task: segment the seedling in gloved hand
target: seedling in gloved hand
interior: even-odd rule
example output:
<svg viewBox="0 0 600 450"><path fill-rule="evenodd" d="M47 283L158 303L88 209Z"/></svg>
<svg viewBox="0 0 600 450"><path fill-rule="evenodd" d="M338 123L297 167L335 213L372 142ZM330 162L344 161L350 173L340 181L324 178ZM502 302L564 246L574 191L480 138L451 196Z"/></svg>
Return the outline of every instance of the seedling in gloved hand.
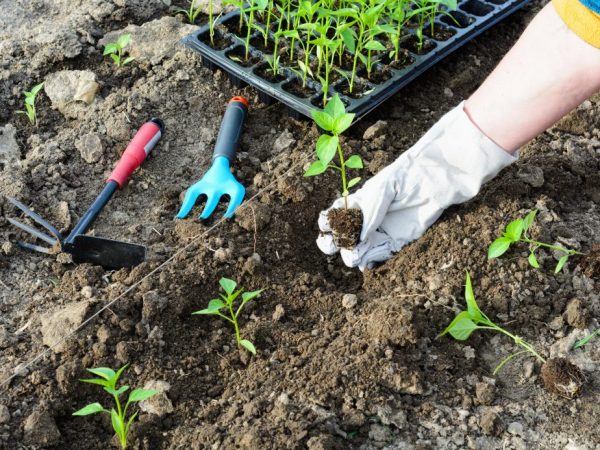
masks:
<svg viewBox="0 0 600 450"><path fill-rule="evenodd" d="M265 289L249 292L244 292L243 288L236 290L237 283L231 279L221 278L219 283L227 295L219 294L219 298L210 300L207 308L193 313L200 315L216 315L221 317L232 324L235 330L236 340L237 344L255 355L256 350L253 344L248 340L241 338L238 322L239 315L247 302L259 296ZM234 303L241 293L243 298L234 312ZM226 314L220 313L226 308Z"/></svg>
<svg viewBox="0 0 600 450"><path fill-rule="evenodd" d="M344 210L334 208L329 210L328 219L339 248L352 248L357 242L362 224L362 213L360 209L354 208L348 209L348 200L349 190L360 182L361 178L357 177L347 180L347 169L363 169L363 161L359 155L352 155L346 159L342 150L340 142L340 135L351 126L355 115L351 113L346 113L344 105L337 94L328 103L323 111L313 110L312 115L313 119L320 128L329 133L322 134L318 140L316 146L317 161L313 162L303 176L314 176L322 174L329 168L333 169L339 172L341 176L342 194L344 201ZM332 162L337 153L338 164Z"/></svg>
<svg viewBox="0 0 600 450"><path fill-rule="evenodd" d="M108 43L104 48L103 56L109 55L113 60L117 66L123 66L128 64L132 62L135 58L130 56L124 59L123 59L125 47L129 44L131 36L130 34L121 35L115 43Z"/></svg>
<svg viewBox="0 0 600 450"><path fill-rule="evenodd" d="M568 398L573 398L578 395L583 383L583 376L577 367L564 358L553 358L546 360L530 344L520 337L513 334L491 321L480 309L475 299L470 276L468 270L466 274L465 295L467 311L461 311L438 337L449 334L455 339L461 341L467 340L473 331L480 330L489 330L501 333L512 339L516 345L524 349L511 354L502 360L494 369L493 375L497 374L507 362L520 355L528 353L542 363L542 378L545 386L549 391Z"/></svg>
<svg viewBox="0 0 600 450"><path fill-rule="evenodd" d="M533 240L528 237L528 231L535 218L538 209L534 209L524 218L517 219L508 224L501 237L497 238L490 246L488 250L488 259L496 258L507 252L512 244L522 242L528 244L530 253L528 259L530 265L535 268L539 268L539 264L535 255L535 251L541 247L559 251L564 254L559 260L555 268L555 273L560 272L570 257L576 255L582 255L584 254L561 246L549 244Z"/></svg>
<svg viewBox="0 0 600 450"><path fill-rule="evenodd" d="M31 124L35 126L38 124L36 108L35 104L37 95L42 88L44 84L43 82L36 85L29 91L24 92L25 99L24 103L25 107L25 111L17 111L18 114L23 114L27 116Z"/></svg>
<svg viewBox="0 0 600 450"><path fill-rule="evenodd" d="M122 449L127 449L127 437L132 423L138 415L138 411L128 417L127 413L128 407L133 403L139 402L150 398L159 393L157 390L135 389L130 392L127 401L123 407L120 398L122 394L129 390L129 385L124 385L118 388L116 385L121 375L128 365L125 365L116 372L109 368L100 367L86 370L99 377L97 378L79 380L83 382L102 386L105 391L113 396L116 408L106 409L98 402L92 403L73 413L74 416L85 416L98 413L107 413L111 418L111 422L114 430L118 437Z"/></svg>

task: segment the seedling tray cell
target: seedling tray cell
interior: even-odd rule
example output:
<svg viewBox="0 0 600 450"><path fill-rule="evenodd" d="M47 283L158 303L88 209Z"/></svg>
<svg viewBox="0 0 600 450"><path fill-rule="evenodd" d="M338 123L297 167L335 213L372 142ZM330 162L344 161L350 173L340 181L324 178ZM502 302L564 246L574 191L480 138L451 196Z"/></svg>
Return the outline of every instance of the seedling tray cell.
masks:
<svg viewBox="0 0 600 450"><path fill-rule="evenodd" d="M406 29L406 35L401 38L402 45L408 52L406 65L398 68L388 65L384 54L380 56L377 65L379 69L377 79L368 80L357 78L354 84L363 82L363 94L355 92L351 95L346 88L347 80L341 76L329 85L328 96L339 94L348 111L356 114L357 120L367 114L431 67L469 41L522 7L529 0L459 0L457 10L449 13L453 16L441 15L436 19L436 25L446 30L445 40L428 37L423 51L419 54L410 41L415 39L414 30ZM297 89L301 82L300 75L295 71L283 66L280 79L273 82L258 75L265 63L265 55L270 56L270 52L251 44L249 51L251 56L250 61L243 61L245 49L243 39L230 31L239 20L239 13L237 9L216 20L216 26L222 25L218 41L214 48L210 46L210 34L208 24L183 39L183 43L202 55L203 64L212 70L219 68L225 71L233 85L240 88L249 84L258 90L260 101L270 104L277 101L285 104L293 117L310 116L311 111L322 106L322 94L320 85L311 79L306 89ZM252 36L255 45L259 40L259 35L256 31Z"/></svg>

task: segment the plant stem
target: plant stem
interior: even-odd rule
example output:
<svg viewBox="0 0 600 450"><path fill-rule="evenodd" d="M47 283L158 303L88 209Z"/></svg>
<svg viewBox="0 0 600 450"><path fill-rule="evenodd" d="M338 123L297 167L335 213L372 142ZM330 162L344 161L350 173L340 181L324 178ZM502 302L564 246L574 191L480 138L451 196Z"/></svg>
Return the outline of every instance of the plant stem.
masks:
<svg viewBox="0 0 600 450"><path fill-rule="evenodd" d="M345 162L343 154L339 140L339 135L335 135L338 139L338 143L337 148L338 154L340 161L340 169L342 181L344 204L346 211L348 208L348 202L347 198L348 194L346 177L345 166Z"/></svg>
<svg viewBox="0 0 600 450"><path fill-rule="evenodd" d="M544 363L547 361L540 355L538 354L532 346L521 338L510 333L489 320L484 321L488 326L478 327L478 329L487 329L497 331L504 334L512 339L516 345L520 346L537 358L540 362Z"/></svg>
<svg viewBox="0 0 600 450"><path fill-rule="evenodd" d="M572 255L584 255L584 253L578 252L574 250L570 250L566 248L559 246L548 244L541 242L535 241L525 237L520 239L520 241L529 244L534 245L538 247L543 247L564 252L565 254Z"/></svg>
<svg viewBox="0 0 600 450"><path fill-rule="evenodd" d="M213 0L209 0L209 28L211 46L212 44L214 47L214 34L213 13Z"/></svg>
<svg viewBox="0 0 600 450"><path fill-rule="evenodd" d="M233 310L233 302L229 302L228 307L229 305L230 314L232 319L231 320L234 326L236 337L236 341L239 347L240 345L241 338L239 328L237 322L237 318Z"/></svg>

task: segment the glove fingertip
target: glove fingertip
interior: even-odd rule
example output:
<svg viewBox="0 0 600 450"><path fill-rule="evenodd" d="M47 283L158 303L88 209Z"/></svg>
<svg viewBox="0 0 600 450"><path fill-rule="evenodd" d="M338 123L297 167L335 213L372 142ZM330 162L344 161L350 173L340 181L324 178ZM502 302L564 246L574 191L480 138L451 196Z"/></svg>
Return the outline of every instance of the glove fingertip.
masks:
<svg viewBox="0 0 600 450"><path fill-rule="evenodd" d="M327 255L332 255L338 252L339 250L335 244L332 235L328 234L321 234L316 241L317 245L321 252Z"/></svg>

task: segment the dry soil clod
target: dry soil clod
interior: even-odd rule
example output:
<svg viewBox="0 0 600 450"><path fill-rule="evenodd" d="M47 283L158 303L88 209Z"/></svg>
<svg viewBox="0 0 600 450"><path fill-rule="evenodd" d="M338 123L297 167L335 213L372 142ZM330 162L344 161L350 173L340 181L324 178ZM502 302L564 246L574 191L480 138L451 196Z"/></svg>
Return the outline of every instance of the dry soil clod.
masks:
<svg viewBox="0 0 600 450"><path fill-rule="evenodd" d="M541 368L541 374L544 385L548 391L569 399L573 399L579 395L585 381L585 377L581 370L567 359L561 357L548 359Z"/></svg>
<svg viewBox="0 0 600 450"><path fill-rule="evenodd" d="M363 222L362 211L358 208L350 208L346 209L340 208L332 208L328 213L328 221L333 233L334 240L338 248L351 249L357 245L359 240Z"/></svg>

